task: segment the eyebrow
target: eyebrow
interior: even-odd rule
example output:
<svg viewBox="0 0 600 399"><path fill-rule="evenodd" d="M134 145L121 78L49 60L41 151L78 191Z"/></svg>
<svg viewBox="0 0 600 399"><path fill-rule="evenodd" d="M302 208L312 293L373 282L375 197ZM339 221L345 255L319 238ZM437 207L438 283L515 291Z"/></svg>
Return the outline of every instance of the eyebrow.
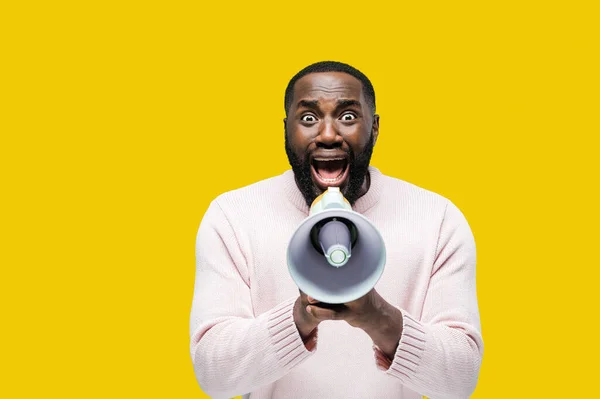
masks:
<svg viewBox="0 0 600 399"><path fill-rule="evenodd" d="M341 99L337 101L336 110L342 108L353 106L361 107L361 103L359 101L351 99ZM300 100L297 105L297 108L305 107L306 108L311 108L315 109L318 108L318 100Z"/></svg>
<svg viewBox="0 0 600 399"><path fill-rule="evenodd" d="M338 109L352 106L356 106L361 107L361 103L359 101L350 99L341 99L337 101L337 104L336 109Z"/></svg>
<svg viewBox="0 0 600 399"><path fill-rule="evenodd" d="M297 108L302 108L300 107L309 108L318 108L318 100L300 100L297 105Z"/></svg>

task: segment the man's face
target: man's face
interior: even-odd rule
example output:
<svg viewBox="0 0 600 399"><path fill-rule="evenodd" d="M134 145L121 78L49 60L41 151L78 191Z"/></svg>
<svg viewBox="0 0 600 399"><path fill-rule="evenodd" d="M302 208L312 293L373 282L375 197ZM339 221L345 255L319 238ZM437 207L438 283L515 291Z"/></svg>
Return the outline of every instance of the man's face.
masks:
<svg viewBox="0 0 600 399"><path fill-rule="evenodd" d="M364 97L361 81L348 74L339 72L309 73L297 81L294 87L294 96L287 117L284 121L286 132L285 142L286 152L300 190L309 206L315 198L329 187L338 187L352 205L365 191L365 180L374 144L377 138L379 126L379 116L373 114Z"/></svg>

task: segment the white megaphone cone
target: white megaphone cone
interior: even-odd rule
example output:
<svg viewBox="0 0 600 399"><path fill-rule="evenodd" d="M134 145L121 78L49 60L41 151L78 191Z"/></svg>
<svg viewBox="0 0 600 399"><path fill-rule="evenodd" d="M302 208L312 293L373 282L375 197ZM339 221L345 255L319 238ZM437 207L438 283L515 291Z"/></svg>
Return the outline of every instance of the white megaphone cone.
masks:
<svg viewBox="0 0 600 399"><path fill-rule="evenodd" d="M309 217L304 220L293 234L287 249L287 261L290 274L301 291L321 302L332 304L348 303L365 295L375 286L384 269L386 257L385 245L379 232L367 218L354 211L337 187L331 187L315 200L311 207Z"/></svg>

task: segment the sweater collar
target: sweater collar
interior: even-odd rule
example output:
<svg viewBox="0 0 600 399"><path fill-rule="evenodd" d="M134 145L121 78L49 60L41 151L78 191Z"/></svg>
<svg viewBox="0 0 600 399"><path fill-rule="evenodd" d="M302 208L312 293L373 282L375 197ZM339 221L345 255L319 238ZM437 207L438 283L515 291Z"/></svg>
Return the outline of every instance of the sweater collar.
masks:
<svg viewBox="0 0 600 399"><path fill-rule="evenodd" d="M368 191L361 197L357 200L353 207L353 210L359 213L363 213L377 203L381 195L382 187L382 173L376 168L370 165L368 171L370 178L370 183ZM284 184L284 191L289 201L297 208L307 215L309 212L309 208L295 181L294 174L291 169L283 173L282 177Z"/></svg>

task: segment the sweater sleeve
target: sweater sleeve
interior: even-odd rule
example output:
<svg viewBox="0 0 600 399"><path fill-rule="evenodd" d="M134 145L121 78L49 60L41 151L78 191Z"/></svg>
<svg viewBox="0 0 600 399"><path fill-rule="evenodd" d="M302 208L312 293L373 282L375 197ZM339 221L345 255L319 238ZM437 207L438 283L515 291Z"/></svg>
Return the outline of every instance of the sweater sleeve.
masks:
<svg viewBox="0 0 600 399"><path fill-rule="evenodd" d="M263 385L276 381L312 354L305 346L298 332L293 319L293 308L296 298L289 298L266 312L255 317L252 307L247 264L233 229L217 202L213 200L202 221L197 235L196 250L196 274L190 322L190 344L192 361L195 375L202 390L214 399L228 398L248 393Z"/></svg>
<svg viewBox="0 0 600 399"><path fill-rule="evenodd" d="M463 215L452 203L448 203L441 227L429 286L420 320L401 309L403 316L403 332L395 356L386 372L402 381L404 385L432 399L447 398L468 398L473 392L477 383L483 348L476 291L475 270L476 260L475 245L472 233Z"/></svg>

